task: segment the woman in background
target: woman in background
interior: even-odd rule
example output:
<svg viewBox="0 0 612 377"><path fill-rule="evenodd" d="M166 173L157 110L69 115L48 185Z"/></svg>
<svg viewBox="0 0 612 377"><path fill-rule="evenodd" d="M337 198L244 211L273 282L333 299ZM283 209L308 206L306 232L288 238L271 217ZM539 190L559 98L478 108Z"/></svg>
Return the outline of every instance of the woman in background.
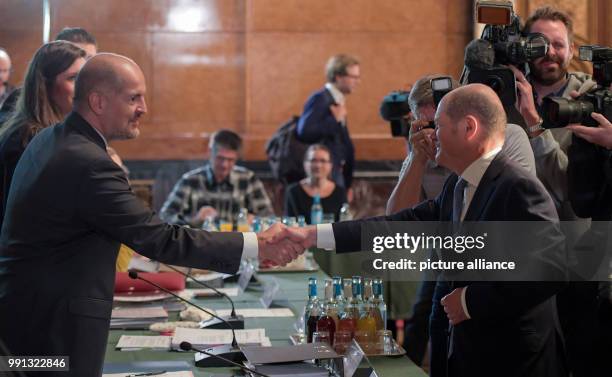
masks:
<svg viewBox="0 0 612 377"><path fill-rule="evenodd" d="M333 213L336 221L338 222L341 206L348 201L345 189L335 184L330 178L332 167L331 155L329 149L325 146L321 144L313 144L307 150L305 154L304 167L307 177L302 180L287 187L285 194L284 216L297 216L301 215L305 216L306 222L311 224L311 208L313 203L313 199L316 195L320 196L323 213Z"/></svg>
<svg viewBox="0 0 612 377"><path fill-rule="evenodd" d="M72 103L74 95L74 86L77 74L85 62L85 51L70 42L62 41L55 41L43 45L38 49L28 67L23 86L15 110L0 130L0 172L2 180L0 184L0 195L2 199L2 205L0 209L0 222L3 220L10 184L18 161L26 147L35 135L43 129L61 122L72 109Z"/></svg>

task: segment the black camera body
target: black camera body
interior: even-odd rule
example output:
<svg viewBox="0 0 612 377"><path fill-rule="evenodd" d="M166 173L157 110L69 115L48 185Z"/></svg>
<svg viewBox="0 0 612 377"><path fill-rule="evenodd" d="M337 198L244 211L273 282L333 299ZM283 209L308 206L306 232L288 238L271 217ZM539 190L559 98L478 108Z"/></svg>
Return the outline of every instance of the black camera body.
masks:
<svg viewBox="0 0 612 377"><path fill-rule="evenodd" d="M495 91L506 108L514 106L517 96L515 78L513 72L503 65L512 64L521 68L526 63L547 55L549 40L541 33L522 34L520 26L520 18L514 13L511 1L481 1L476 3L476 17L478 22L486 25L482 33L481 38L473 41L466 47L465 56L465 66L470 73L462 75L462 82L473 83L479 83L489 86Z"/></svg>
<svg viewBox="0 0 612 377"><path fill-rule="evenodd" d="M384 97L380 107L380 114L383 119L391 123L391 133L393 137L408 137L410 129L410 122L411 118L409 115L411 110L408 101L410 91L393 91Z"/></svg>
<svg viewBox="0 0 612 377"><path fill-rule="evenodd" d="M408 100L410 93L409 91L393 91L384 97L380 107L380 114L382 118L390 123L392 136L408 138L410 133L411 122L415 119L410 115L411 111ZM433 78L430 82L435 106L437 107L443 96L452 90L453 86L451 77L445 76L443 77ZM435 124L433 121L423 128L435 128Z"/></svg>
<svg viewBox="0 0 612 377"><path fill-rule="evenodd" d="M590 45L579 47L581 60L593 62L593 78L597 84L595 88L575 99L568 99L560 97L547 97L543 99L543 104L545 124L547 128L560 128L572 123L579 123L586 126L597 127L598 123L590 116L592 112L602 113L608 120L612 120L612 92L608 88L612 80L612 48Z"/></svg>

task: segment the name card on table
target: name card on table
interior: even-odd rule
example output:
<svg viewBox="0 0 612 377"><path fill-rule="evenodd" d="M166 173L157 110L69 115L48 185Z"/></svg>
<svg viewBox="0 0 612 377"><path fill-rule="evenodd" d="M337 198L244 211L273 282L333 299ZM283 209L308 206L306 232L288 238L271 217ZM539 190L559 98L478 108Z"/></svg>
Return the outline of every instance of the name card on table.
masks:
<svg viewBox="0 0 612 377"><path fill-rule="evenodd" d="M265 308L270 308L273 304L276 306L288 306L289 303L287 298L281 297L281 292L280 285L277 279L273 278L272 281L264 285L264 291L260 301Z"/></svg>
<svg viewBox="0 0 612 377"><path fill-rule="evenodd" d="M243 293L246 289L250 281L254 274L255 270L255 268L253 264L249 262L247 262L242 265L242 270L240 274L240 276L238 280L238 284L240 291L240 293Z"/></svg>

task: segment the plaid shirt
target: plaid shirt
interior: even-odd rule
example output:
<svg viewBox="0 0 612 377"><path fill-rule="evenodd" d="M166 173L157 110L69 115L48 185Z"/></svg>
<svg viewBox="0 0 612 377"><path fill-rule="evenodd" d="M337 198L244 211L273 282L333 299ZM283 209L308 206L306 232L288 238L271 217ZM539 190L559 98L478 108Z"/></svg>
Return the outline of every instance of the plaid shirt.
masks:
<svg viewBox="0 0 612 377"><path fill-rule="evenodd" d="M160 218L169 223L199 227L203 222L195 219L200 208L204 206L211 206L217 210L219 218L234 221L239 213L240 208L247 208L248 212L261 216L273 215L272 205L260 180L256 178L253 172L243 167L235 166L228 176L224 181L217 184L210 163L202 167L186 173L177 183L160 211Z"/></svg>

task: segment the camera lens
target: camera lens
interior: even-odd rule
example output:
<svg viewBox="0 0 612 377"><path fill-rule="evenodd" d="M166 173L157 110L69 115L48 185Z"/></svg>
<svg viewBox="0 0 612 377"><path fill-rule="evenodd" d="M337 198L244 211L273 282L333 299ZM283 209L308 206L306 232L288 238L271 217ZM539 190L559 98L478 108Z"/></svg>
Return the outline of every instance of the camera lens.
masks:
<svg viewBox="0 0 612 377"><path fill-rule="evenodd" d="M559 97L548 97L543 100L544 113L547 123L550 128L564 127L571 123L583 123L587 122L591 119L590 115L594 110L593 104L587 101L579 100L572 100Z"/></svg>

